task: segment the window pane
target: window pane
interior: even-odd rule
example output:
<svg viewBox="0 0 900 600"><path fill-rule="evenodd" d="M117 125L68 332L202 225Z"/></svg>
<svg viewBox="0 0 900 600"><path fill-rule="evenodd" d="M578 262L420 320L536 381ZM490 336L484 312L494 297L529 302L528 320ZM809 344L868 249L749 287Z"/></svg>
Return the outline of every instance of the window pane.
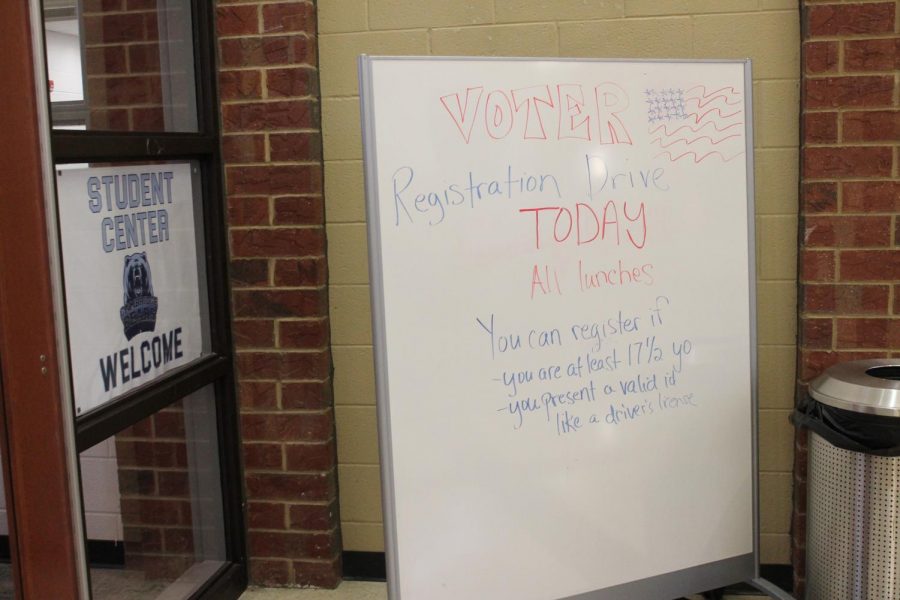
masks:
<svg viewBox="0 0 900 600"><path fill-rule="evenodd" d="M192 37L192 19L190 0L49 0L45 4L45 29L52 119L54 125L83 125L89 130L162 132L162 131L197 132L197 115Z"/></svg>
<svg viewBox="0 0 900 600"><path fill-rule="evenodd" d="M73 165L57 165L57 196L72 376L76 415L80 416L211 352L200 174L197 162L173 162L146 164L125 164L64 169Z"/></svg>
<svg viewBox="0 0 900 600"><path fill-rule="evenodd" d="M226 563L226 554L213 387L208 386L81 454L83 496L89 553L92 548L91 587L94 600L144 599L156 598L165 591L166 598L185 598ZM98 559L97 552L114 533L116 525L122 529L120 552L106 554L118 557L119 565Z"/></svg>

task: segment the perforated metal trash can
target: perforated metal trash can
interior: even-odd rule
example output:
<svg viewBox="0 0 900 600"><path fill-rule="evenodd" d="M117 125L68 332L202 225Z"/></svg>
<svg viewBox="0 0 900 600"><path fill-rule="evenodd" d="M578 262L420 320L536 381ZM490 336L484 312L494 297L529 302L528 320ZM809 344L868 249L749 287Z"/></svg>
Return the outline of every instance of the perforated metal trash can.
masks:
<svg viewBox="0 0 900 600"><path fill-rule="evenodd" d="M838 447L814 431L810 431L809 440L807 532L807 600L900 600L900 456L875 454ZM900 430L900 361L869 360L851 362L832 367L810 385L810 395L819 402L839 410L845 432L865 438L865 427L880 428L881 433L889 435ZM853 422L854 414L859 415L860 423Z"/></svg>

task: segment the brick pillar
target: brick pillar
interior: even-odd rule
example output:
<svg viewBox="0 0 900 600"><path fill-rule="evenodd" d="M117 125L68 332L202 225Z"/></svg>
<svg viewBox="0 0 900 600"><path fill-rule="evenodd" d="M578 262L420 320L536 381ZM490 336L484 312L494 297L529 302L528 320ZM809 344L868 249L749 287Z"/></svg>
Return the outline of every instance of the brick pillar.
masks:
<svg viewBox="0 0 900 600"><path fill-rule="evenodd" d="M178 403L116 434L116 449L126 570L142 573L146 580L171 583L194 563L194 535L189 483L189 472L182 403Z"/></svg>
<svg viewBox="0 0 900 600"><path fill-rule="evenodd" d="M251 582L258 585L309 585L334 587L340 580L340 548L326 274L320 111L316 49L316 10L312 1L267 2L262 0L218 0L217 21L224 154L228 202L233 306L248 508L248 536Z"/></svg>
<svg viewBox="0 0 900 600"><path fill-rule="evenodd" d="M900 112L898 108L900 52L896 1L880 1L833 3L804 0L803 20L802 173L801 202L799 395L805 395L808 382L832 364L849 360L900 355L900 258L900 234L897 213L900 209L898 146L900 139ZM807 456L806 435L800 432L796 438L793 534L793 558L798 594L802 595L805 574L806 474Z"/></svg>
<svg viewBox="0 0 900 600"><path fill-rule="evenodd" d="M160 45L156 0L82 0L83 20L84 67L86 83L85 97L89 110L88 128L119 131L161 131L165 129L162 101L162 80L160 74Z"/></svg>

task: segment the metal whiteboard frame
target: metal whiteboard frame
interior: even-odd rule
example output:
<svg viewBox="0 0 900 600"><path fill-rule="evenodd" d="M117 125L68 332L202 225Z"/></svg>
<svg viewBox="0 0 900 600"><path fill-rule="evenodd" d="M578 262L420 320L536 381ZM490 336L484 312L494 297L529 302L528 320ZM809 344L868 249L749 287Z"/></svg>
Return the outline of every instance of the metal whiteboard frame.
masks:
<svg viewBox="0 0 900 600"><path fill-rule="evenodd" d="M751 401L753 552L747 554L559 599L564 600L636 600L693 594L721 586L723 580L739 584L749 570L755 576L745 582L776 600L794 600L793 596L760 576L758 393L755 214L754 163L753 156L752 67L750 59L598 59L547 57L370 56L362 53L358 58L359 89L366 205L375 379L388 594L389 600L401 600L399 585L398 542L391 434L391 410L389 392L386 326L377 177L378 169L375 147L375 119L372 65L376 61L553 62L606 63L696 63L743 64L745 108L748 116L745 122L745 139L748 245L749 320Z"/></svg>

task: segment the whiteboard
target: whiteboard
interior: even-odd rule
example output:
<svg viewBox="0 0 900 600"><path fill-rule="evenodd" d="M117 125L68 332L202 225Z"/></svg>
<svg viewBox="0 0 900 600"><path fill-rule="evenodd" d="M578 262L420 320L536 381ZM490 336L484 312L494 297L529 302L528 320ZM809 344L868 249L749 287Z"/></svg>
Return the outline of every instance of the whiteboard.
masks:
<svg viewBox="0 0 900 600"><path fill-rule="evenodd" d="M597 598L610 599L670 598L752 578L756 569L755 342L750 61L634 61L362 57L360 68L377 393L390 598L412 600Z"/></svg>

